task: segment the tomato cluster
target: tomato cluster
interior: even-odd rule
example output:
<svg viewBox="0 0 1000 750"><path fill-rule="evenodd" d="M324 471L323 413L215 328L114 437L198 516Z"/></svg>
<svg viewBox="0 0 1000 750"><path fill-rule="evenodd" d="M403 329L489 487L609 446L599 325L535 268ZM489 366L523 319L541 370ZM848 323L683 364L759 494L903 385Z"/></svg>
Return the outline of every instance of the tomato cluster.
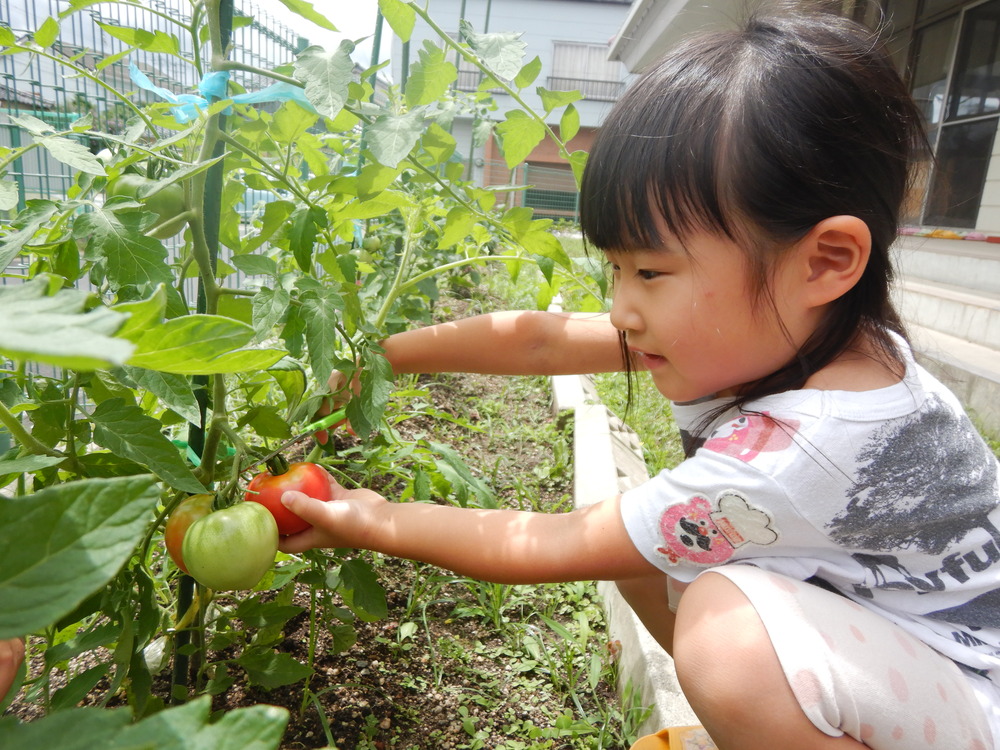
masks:
<svg viewBox="0 0 1000 750"><path fill-rule="evenodd" d="M320 465L304 462L290 464L286 472L278 474L264 472L255 476L248 486L245 500L218 511L213 511L214 496L209 494L194 495L181 502L169 517L164 530L164 541L169 554L177 566L207 588L218 590L240 590L254 588L272 566L277 551L279 536L297 533L309 527L308 523L284 507L280 501L281 495L287 490L297 490L325 502L333 498L328 474Z"/></svg>

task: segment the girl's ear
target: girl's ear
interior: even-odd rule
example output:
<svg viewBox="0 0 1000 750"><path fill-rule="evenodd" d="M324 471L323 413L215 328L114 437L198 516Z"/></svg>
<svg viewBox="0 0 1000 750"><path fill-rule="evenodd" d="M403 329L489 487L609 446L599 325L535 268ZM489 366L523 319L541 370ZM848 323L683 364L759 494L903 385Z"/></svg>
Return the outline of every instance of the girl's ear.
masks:
<svg viewBox="0 0 1000 750"><path fill-rule="evenodd" d="M837 215L819 222L800 242L798 247L799 267L804 277L806 301L815 306L824 305L842 296L857 284L867 265L871 250L871 235L867 224L859 218L851 215Z"/></svg>

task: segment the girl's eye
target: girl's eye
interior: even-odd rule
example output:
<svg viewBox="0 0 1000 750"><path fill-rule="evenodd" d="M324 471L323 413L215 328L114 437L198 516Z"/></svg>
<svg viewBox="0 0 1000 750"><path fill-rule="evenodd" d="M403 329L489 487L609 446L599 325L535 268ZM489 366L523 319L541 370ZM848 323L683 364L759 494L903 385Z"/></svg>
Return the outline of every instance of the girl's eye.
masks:
<svg viewBox="0 0 1000 750"><path fill-rule="evenodd" d="M646 269L639 269L636 273L641 279L646 280L652 280L661 275L659 271L652 270Z"/></svg>

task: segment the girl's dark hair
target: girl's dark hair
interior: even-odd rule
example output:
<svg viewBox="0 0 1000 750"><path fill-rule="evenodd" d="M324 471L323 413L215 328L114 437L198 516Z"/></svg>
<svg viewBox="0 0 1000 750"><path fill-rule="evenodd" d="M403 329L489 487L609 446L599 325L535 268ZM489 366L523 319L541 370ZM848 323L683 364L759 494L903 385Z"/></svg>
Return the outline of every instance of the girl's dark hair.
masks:
<svg viewBox="0 0 1000 750"><path fill-rule="evenodd" d="M865 221L873 237L870 260L858 284L833 304L821 326L784 368L743 389L736 406L762 396L801 387L809 377L853 345L862 333L869 334L887 365L895 367L901 358L890 332L906 335L889 296L893 270L889 255L917 157L927 153L921 117L897 71L871 31L836 14L789 14L753 17L739 30L708 33L682 42L627 90L599 130L583 176L580 203L581 223L587 242L603 250L618 252L661 247L660 225L682 241L694 231L707 231L729 237L745 252L753 298L773 305L768 279L782 254L822 220L835 215L853 215Z"/></svg>

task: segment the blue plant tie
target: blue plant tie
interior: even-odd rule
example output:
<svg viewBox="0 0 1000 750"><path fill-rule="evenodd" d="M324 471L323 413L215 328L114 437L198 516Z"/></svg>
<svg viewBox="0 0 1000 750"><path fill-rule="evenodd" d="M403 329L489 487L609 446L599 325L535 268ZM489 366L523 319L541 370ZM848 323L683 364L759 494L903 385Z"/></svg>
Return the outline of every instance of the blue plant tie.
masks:
<svg viewBox="0 0 1000 750"><path fill-rule="evenodd" d="M200 95L188 94L176 94L164 88L155 85L149 79L135 64L130 63L130 76L133 82L141 88L151 92L173 105L172 109L173 115L179 123L183 124L198 118L201 111L205 110L211 101L227 99L240 104L256 104L270 102L294 101L308 111L315 112L315 108L307 99L303 88L284 82L278 82L259 91L227 96L228 73L224 71L213 72L205 75L199 83L198 88ZM227 107L226 115L231 111Z"/></svg>

